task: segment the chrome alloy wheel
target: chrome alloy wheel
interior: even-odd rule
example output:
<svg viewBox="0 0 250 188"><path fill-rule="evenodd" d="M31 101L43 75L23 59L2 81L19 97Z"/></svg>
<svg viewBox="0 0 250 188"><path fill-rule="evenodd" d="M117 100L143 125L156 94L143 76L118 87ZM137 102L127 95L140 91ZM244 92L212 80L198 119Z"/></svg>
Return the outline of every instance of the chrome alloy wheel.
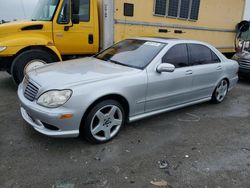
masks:
<svg viewBox="0 0 250 188"><path fill-rule="evenodd" d="M228 84L226 80L222 80L217 87L215 93L216 100L219 102L222 102L224 99L228 91Z"/></svg>
<svg viewBox="0 0 250 188"><path fill-rule="evenodd" d="M90 125L91 130L91 134L92 134L94 138L100 141L105 141L109 140L115 136L119 131L120 129L124 118L122 112L120 108L114 105L107 105L98 110L93 117L91 121L91 127Z"/></svg>

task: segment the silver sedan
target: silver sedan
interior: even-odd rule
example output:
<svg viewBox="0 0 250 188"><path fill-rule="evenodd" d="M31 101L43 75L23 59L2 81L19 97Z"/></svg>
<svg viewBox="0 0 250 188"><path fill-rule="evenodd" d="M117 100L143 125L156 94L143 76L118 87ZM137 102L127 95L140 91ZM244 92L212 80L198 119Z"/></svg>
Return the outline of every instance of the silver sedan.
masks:
<svg viewBox="0 0 250 188"><path fill-rule="evenodd" d="M122 41L92 57L48 65L36 69L29 72L19 86L18 93L21 105L21 113L24 120L40 133L54 137L75 137L81 134L89 141L95 143L101 143L109 141L117 135L123 125L127 122L132 122L146 117L210 100L215 103L219 103L223 101L228 91L234 87L238 80L238 66L237 62L228 59L212 46L198 41L172 39L150 38L130 38Z"/></svg>

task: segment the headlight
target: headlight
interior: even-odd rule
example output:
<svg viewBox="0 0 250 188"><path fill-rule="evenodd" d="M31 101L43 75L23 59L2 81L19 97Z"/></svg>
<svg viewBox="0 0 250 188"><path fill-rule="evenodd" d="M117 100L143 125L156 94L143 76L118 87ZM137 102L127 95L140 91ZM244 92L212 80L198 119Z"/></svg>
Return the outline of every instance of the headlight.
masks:
<svg viewBox="0 0 250 188"><path fill-rule="evenodd" d="M70 90L51 90L46 92L39 97L37 103L38 104L42 106L52 108L56 108L64 104L68 101L72 94L72 91Z"/></svg>
<svg viewBox="0 0 250 188"><path fill-rule="evenodd" d="M7 47L3 46L0 46L0 52L4 51Z"/></svg>

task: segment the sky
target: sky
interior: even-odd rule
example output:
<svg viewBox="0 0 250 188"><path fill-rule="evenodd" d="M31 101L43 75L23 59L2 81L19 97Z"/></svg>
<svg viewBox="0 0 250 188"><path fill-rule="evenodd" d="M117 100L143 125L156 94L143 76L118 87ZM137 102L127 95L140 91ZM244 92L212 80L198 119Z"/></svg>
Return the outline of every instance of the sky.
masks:
<svg viewBox="0 0 250 188"><path fill-rule="evenodd" d="M0 20L5 20L10 21L14 19L23 20L21 19L26 19L30 18L31 15L36 4L38 0L0 0Z"/></svg>

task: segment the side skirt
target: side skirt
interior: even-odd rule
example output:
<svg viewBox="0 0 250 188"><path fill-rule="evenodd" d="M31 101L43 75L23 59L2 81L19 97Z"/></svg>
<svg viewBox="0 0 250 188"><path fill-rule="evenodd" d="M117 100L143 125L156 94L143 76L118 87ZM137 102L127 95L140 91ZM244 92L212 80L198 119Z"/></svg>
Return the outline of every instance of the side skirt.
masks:
<svg viewBox="0 0 250 188"><path fill-rule="evenodd" d="M154 111L149 112L134 116L130 117L129 118L129 122L133 122L144 118L152 116L166 112L167 112L178 109L189 106L196 104L197 104L209 101L211 100L211 97L209 97L207 98L202 99L195 101L194 101L187 103L171 107L167 108Z"/></svg>

